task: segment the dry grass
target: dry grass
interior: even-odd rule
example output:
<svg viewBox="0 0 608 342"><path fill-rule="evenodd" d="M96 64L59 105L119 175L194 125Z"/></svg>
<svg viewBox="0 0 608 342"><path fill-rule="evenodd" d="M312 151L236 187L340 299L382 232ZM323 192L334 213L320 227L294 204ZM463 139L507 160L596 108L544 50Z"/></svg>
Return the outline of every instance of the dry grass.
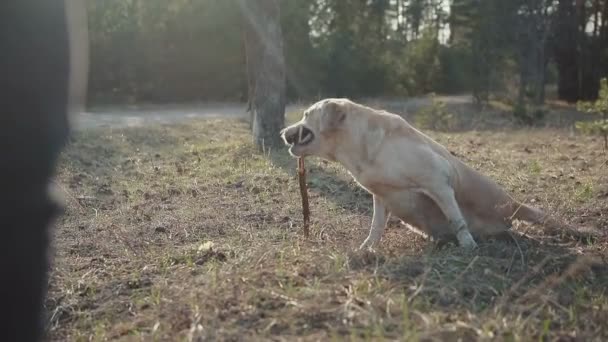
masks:
<svg viewBox="0 0 608 342"><path fill-rule="evenodd" d="M585 243L546 237L539 228L519 224L514 242L484 242L476 255L464 254L454 246L439 249L392 221L376 254L352 252L366 236L371 217L371 198L354 184L339 166L311 159L307 161L312 215L311 238L303 239L300 230L302 219L294 161L283 151L258 152L252 147L245 122L212 119L192 124L118 130L91 130L78 133L65 152L57 179L67 201L67 213L58 221L55 243L56 249L47 304L49 334L53 340L244 340L404 340L437 341L502 340L509 341L558 340L600 341L608 338L606 240ZM466 162L498 180L517 197L564 216L571 222L593 225L605 230L608 222L608 165L598 142L586 137L570 137L558 131L532 131L431 134Z"/></svg>

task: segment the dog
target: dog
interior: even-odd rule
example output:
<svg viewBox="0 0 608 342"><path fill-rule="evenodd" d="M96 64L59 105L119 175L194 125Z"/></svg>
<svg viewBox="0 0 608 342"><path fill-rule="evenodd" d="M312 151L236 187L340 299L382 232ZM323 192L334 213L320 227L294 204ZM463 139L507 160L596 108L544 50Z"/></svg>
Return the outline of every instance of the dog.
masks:
<svg viewBox="0 0 608 342"><path fill-rule="evenodd" d="M315 103L305 110L300 121L281 130L280 135L285 144L289 146L289 153L295 157L314 156L342 164L360 186L373 195L373 212L370 232L359 249L372 249L380 240L390 215L394 215L404 222L439 241L454 241L465 250L472 250L478 247L476 239L504 234L511 228L514 219L542 224L552 229L559 229L563 224L548 216L540 210L515 200L495 182L462 162L443 146L411 125L399 115L374 109L344 98L328 98Z"/></svg>

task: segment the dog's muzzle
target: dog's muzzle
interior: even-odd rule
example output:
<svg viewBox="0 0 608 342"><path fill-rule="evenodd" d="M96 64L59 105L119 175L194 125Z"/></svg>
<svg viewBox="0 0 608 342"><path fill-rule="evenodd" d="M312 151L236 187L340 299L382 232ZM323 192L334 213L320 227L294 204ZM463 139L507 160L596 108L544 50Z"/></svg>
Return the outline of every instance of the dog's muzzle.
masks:
<svg viewBox="0 0 608 342"><path fill-rule="evenodd" d="M295 145L304 146L310 143L314 138L314 133L304 125L299 126L294 128L286 132L285 133L285 140L287 144L291 145Z"/></svg>

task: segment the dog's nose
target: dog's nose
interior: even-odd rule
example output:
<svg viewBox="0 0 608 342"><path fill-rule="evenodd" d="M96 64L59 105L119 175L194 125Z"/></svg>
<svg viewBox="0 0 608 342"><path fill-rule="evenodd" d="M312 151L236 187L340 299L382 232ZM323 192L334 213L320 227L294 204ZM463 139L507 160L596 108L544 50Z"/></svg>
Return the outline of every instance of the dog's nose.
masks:
<svg viewBox="0 0 608 342"><path fill-rule="evenodd" d="M284 138L287 144L295 144L297 141L297 134L298 130L296 129L287 129L284 133Z"/></svg>

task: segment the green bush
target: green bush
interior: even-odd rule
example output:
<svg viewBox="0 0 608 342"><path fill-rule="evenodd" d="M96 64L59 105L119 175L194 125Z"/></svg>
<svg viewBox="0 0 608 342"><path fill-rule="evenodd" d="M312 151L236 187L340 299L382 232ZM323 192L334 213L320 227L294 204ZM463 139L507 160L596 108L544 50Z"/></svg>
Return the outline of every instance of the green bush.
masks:
<svg viewBox="0 0 608 342"><path fill-rule="evenodd" d="M445 103L437 99L435 94L431 92L431 105L421 109L415 114L414 121L418 127L441 131L449 131L454 129L456 125L456 121L454 115L447 110Z"/></svg>
<svg viewBox="0 0 608 342"><path fill-rule="evenodd" d="M542 107L529 107L525 105L515 104L513 111L513 115L516 120L520 123L528 126L532 126L541 122L544 118L547 110Z"/></svg>
<svg viewBox="0 0 608 342"><path fill-rule="evenodd" d="M608 80L604 77L600 82L600 87L598 99L594 101L579 101L577 104L577 108L582 111L595 115L601 116L601 118L590 122L576 122L576 128L586 134L597 134L603 136L604 144L604 148L608 150Z"/></svg>

